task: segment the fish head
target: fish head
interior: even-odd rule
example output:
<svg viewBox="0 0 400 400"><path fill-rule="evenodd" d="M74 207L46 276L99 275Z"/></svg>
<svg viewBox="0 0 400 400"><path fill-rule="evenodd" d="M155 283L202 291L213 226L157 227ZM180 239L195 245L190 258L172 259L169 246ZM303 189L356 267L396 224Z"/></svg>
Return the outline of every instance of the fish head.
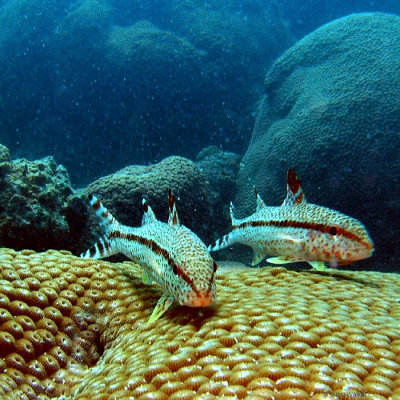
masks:
<svg viewBox="0 0 400 400"><path fill-rule="evenodd" d="M206 307L215 303L216 299L216 288L215 277L217 268L217 264L212 258L203 242L194 233L183 227L181 227L184 233L180 235L180 242L174 257L170 274L168 290L179 304L191 307Z"/></svg>
<svg viewBox="0 0 400 400"><path fill-rule="evenodd" d="M315 259L327 262L333 265L343 265L347 264L370 257L373 253L374 249L374 244L365 227L359 220L330 209L320 207L320 221L313 226L309 234L312 244L312 248L311 252Z"/></svg>

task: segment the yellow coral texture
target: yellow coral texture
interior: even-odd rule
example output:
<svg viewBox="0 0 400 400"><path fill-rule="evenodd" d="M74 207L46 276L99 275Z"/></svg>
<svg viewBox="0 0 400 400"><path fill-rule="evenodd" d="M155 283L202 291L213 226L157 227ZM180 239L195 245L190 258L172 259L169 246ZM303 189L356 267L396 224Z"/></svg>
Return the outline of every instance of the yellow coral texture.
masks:
<svg viewBox="0 0 400 400"><path fill-rule="evenodd" d="M161 293L157 287L142 285L140 267L128 262L117 264L102 261L79 259L66 252L50 251L43 253L2 249L0 253L0 399L78 399L82 400L131 399L302 399L360 399L364 400L400 399L400 280L398 275L373 272L350 272L328 270L325 274L313 271L294 272L283 268L239 269L221 268L217 277L218 301L214 307L205 309L175 308L150 325L147 321Z"/></svg>

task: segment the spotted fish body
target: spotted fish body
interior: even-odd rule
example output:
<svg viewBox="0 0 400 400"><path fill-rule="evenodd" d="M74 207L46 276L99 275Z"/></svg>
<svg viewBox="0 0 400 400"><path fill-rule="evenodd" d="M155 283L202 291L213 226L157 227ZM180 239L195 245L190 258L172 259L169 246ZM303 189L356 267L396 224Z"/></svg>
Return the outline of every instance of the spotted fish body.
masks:
<svg viewBox="0 0 400 400"><path fill-rule="evenodd" d="M293 170L288 170L287 195L281 207L267 207L256 191L257 203L257 208L255 213L246 218L240 219L235 218L233 214L233 205L231 205L232 231L214 244L208 248L210 252L222 249L240 242L253 248L253 258L252 265L258 264L267 256L274 256L267 259L270 263L281 264L302 261L306 261L315 268L320 270L324 268L325 262L333 266L343 265L372 256L374 245L362 223L356 219L352 218L332 209L309 203L306 200L298 178Z"/></svg>
<svg viewBox="0 0 400 400"><path fill-rule="evenodd" d="M150 318L150 322L157 320L174 302L191 307L204 307L213 304L216 299L215 274L217 266L209 254L205 245L197 235L187 228L180 224L175 204L175 199L170 190L168 192L169 208L169 219L167 224L157 220L154 213L145 200L143 202L144 214L141 227L131 227L120 224L94 195L89 196L90 203L100 220L105 233L94 246L80 256L86 258L101 258L110 256L118 253L122 253L143 267L143 283L149 283L156 282L164 292Z"/></svg>

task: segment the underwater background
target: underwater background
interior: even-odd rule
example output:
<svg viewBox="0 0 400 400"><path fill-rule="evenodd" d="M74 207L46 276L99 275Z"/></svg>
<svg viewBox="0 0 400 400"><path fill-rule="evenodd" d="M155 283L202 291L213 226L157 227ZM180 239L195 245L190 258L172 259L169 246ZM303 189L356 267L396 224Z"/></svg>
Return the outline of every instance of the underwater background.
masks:
<svg viewBox="0 0 400 400"><path fill-rule="evenodd" d="M177 194L182 222L200 235L207 245L230 230L229 202L234 201L239 216L251 215L255 206L253 187L257 188L267 205L280 205L285 196L286 170L293 167L300 178L309 201L338 210L362 221L375 241L374 256L348 268L398 271L400 223L400 68L400 3L396 1L294 1L257 0L235 1L160 0L148 1L122 0L49 1L17 0L0 2L0 97L0 142L3 146L0 155L0 245L16 249L67 249L78 255L96 236L83 194L93 191L121 221L131 226L141 224L141 198L146 197L161 220L167 219L166 191L169 186ZM249 261L245 250L224 252L220 257Z"/></svg>
<svg viewBox="0 0 400 400"><path fill-rule="evenodd" d="M228 400L400 400L400 0L0 0L0 400ZM254 193L255 187L267 206L280 206L287 195L287 180L290 190L283 210L305 198L330 217L333 209L360 220L376 245L372 256L347 265L328 265L300 263L274 265L264 260L252 269L251 248L238 244L216 251L232 228L230 201L238 219L266 209ZM363 256L370 256L372 245L362 225L353 221L343 236L339 226L304 222L299 215L279 221L279 228L312 226L306 233L364 243ZM118 254L103 260L88 256L109 254L117 246L126 254L139 248L138 265ZM108 212L89 194L95 194L119 222L137 230L116 225ZM92 208L103 218L100 227Z"/></svg>

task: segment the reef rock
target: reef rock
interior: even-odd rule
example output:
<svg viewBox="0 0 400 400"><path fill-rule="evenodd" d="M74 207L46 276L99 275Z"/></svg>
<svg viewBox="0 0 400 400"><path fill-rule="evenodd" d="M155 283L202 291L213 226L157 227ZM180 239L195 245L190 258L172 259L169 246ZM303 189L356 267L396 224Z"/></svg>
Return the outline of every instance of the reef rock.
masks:
<svg viewBox="0 0 400 400"><path fill-rule="evenodd" d="M113 174L101 178L93 182L83 191L88 194L94 193L120 222L130 226L140 226L143 214L142 199L146 198L159 220L166 222L168 218L168 208L167 191L169 187L177 198L177 210L181 223L195 232L208 244L211 239L210 212L210 205L208 201L206 180L204 175L195 163L182 157L173 156L165 159L159 163L147 166L137 165L129 166Z"/></svg>
<svg viewBox="0 0 400 400"><path fill-rule="evenodd" d="M266 75L265 82L266 94L260 105L250 144L244 158L239 174L236 201L238 216L248 215L255 210L254 184L267 204L280 204L285 196L285 178L288 167L295 168L302 181L306 195L312 202L333 208L358 218L367 226L376 244L376 258L382 263L396 265L400 255L400 248L396 244L400 235L400 187L399 183L400 169L399 157L400 141L400 40L400 18L393 15L377 13L373 14L356 14L335 21L326 25L307 36L283 54L274 64Z"/></svg>
<svg viewBox="0 0 400 400"><path fill-rule="evenodd" d="M72 194L72 190L67 171L62 165L57 165L53 157L47 157L40 160L30 161L23 159L11 160L8 150L5 146L0 146L0 246L6 246L18 249L26 248L40 250L51 248L70 248L71 244L69 224L65 214L62 213L66 210L65 201Z"/></svg>
<svg viewBox="0 0 400 400"><path fill-rule="evenodd" d="M214 100L222 101L228 118L221 126L225 128L223 134L230 137L229 146L236 151L242 151L241 145L248 133L245 127L250 131L253 121L251 117L245 122L242 117L249 116L254 110L254 105L262 92L260 80L264 73L266 66L270 66L275 59L295 41L282 17L280 8L275 1L255 0L246 0L242 1L228 0L222 2L218 0L209 0L206 4L201 0L170 0L165 8L167 26L187 39L196 47L206 52L215 83L218 87L218 91L213 94Z"/></svg>
<svg viewBox="0 0 400 400"><path fill-rule="evenodd" d="M231 224L231 220L229 216L229 204L232 200L235 192L236 182L240 164L241 156L231 152L224 151L215 146L210 146L203 149L196 157L196 164L205 175L207 181L208 191L208 198L212 208L212 215L211 215L213 230L213 234L215 239L226 233Z"/></svg>

